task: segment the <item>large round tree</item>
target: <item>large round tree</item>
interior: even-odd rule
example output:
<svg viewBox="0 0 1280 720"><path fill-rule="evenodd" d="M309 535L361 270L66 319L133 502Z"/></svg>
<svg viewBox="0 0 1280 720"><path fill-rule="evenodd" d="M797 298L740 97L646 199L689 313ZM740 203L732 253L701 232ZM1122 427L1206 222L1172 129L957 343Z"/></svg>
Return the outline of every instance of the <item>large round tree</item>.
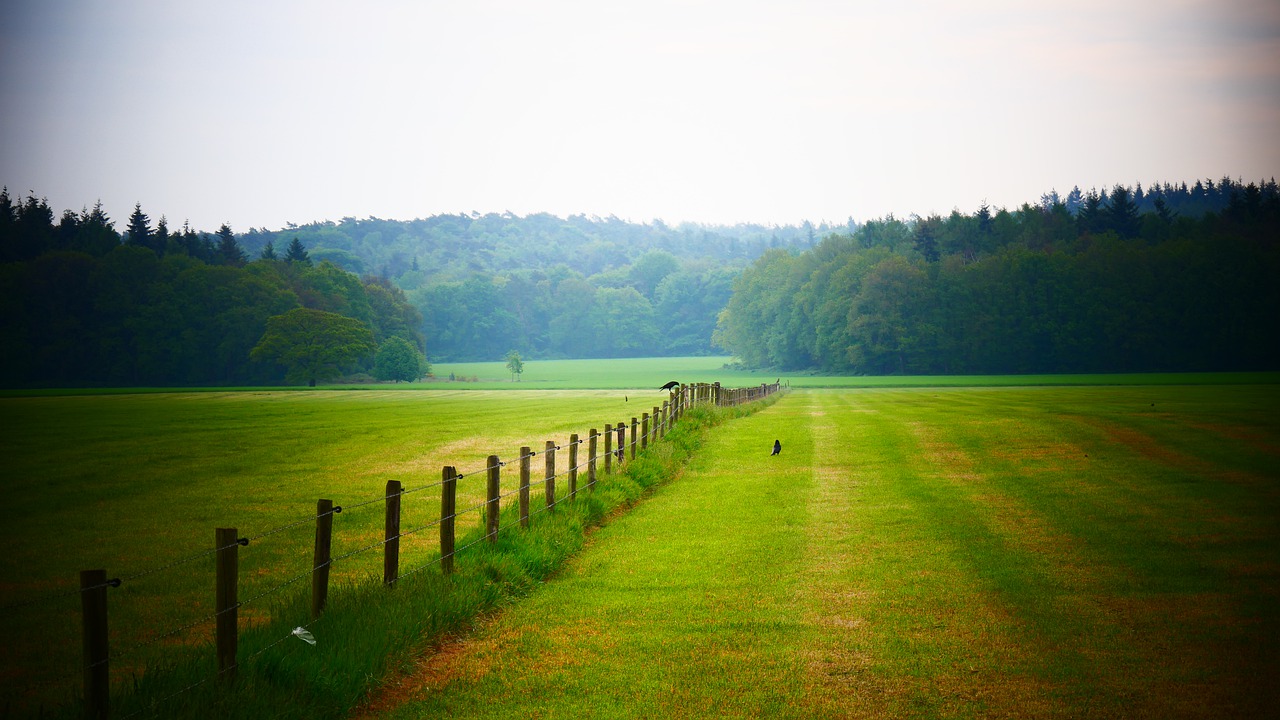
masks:
<svg viewBox="0 0 1280 720"><path fill-rule="evenodd" d="M375 358L374 377L384 382L389 380L411 382L418 380L427 373L428 367L424 357L410 342L398 336L391 336L378 349Z"/></svg>
<svg viewBox="0 0 1280 720"><path fill-rule="evenodd" d="M286 379L292 382L307 381L308 385L314 387L318 381L338 377L343 369L368 356L375 348L372 332L363 322L339 314L306 308L296 308L285 313L268 318L266 330L262 338L250 353L252 359L274 362L287 367Z"/></svg>

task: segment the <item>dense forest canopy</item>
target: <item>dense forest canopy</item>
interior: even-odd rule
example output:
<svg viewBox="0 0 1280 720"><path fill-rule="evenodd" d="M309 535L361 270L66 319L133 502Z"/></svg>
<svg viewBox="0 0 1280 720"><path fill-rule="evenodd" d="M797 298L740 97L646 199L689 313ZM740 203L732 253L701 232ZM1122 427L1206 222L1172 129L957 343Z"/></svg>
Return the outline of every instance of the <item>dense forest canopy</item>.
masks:
<svg viewBox="0 0 1280 720"><path fill-rule="evenodd" d="M425 347L421 316L399 288L376 276L358 277L328 262L314 263L302 253L251 260L226 224L216 234L169 230L163 218L153 226L139 205L131 216L123 239L100 207L77 214L67 211L56 222L47 204L32 197L15 204L5 192L0 193L0 373L6 385L196 385L279 384L290 368L275 363L251 360L250 352L263 338L269 319L301 307L338 314L367 327L376 346L398 337L421 351ZM341 368L344 373L372 371L374 358L370 352Z"/></svg>
<svg viewBox="0 0 1280 720"><path fill-rule="evenodd" d="M1116 186L1107 194L1074 192L1067 198L1050 195L1012 211L981 206L976 213L869 222L853 234L827 236L819 246L800 254L768 251L735 281L732 298L719 319L715 342L750 366L865 374L960 374L1274 369L1280 365L1280 344L1275 330L1280 303L1280 195L1274 182L1243 185L1225 178L1222 182L1147 189Z"/></svg>
<svg viewBox="0 0 1280 720"><path fill-rule="evenodd" d="M714 343L752 366L862 373L975 373L1276 368L1279 356L1272 326L1279 303L1280 194L1275 183L1224 180L1047 194L1014 210L981 207L972 213L785 227L642 224L583 216L445 215L410 221L353 218L237 235L225 224L212 234L152 221L138 204L119 233L100 206L56 217L46 201L0 193L0 367L6 385L150 385L278 383L301 372L252 354L273 319L301 307L354 319L368 329L375 349L329 371L404 379L426 366L405 349L439 360L499 360L515 349L527 359L712 353Z"/></svg>

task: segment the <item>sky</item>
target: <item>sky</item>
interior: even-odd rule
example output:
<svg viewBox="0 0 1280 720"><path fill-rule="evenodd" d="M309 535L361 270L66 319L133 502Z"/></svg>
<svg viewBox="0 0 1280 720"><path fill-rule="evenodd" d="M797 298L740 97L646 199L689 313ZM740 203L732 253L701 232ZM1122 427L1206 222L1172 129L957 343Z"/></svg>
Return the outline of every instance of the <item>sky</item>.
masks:
<svg viewBox="0 0 1280 720"><path fill-rule="evenodd" d="M348 217L404 220L443 213L495 212L612 215L635 221L786 224L974 211L983 203L1012 209L1051 190L1233 178L1258 181L1280 175L1280 0L866 1L647 0L640 2L498 0L326 2L322 1L4 0L0 9L0 180L13 196L43 196L58 214L101 203L121 230L136 202L155 220L211 231L226 221L236 232Z"/></svg>

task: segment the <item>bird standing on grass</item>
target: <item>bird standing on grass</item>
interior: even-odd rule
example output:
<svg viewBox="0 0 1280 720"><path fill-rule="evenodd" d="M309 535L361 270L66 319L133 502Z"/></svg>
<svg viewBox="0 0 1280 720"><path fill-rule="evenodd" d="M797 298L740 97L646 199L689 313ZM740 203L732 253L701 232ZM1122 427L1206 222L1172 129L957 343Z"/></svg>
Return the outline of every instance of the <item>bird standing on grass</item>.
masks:
<svg viewBox="0 0 1280 720"><path fill-rule="evenodd" d="M779 440L775 439L775 441L771 455L772 456L780 454L781 450L781 445Z"/></svg>

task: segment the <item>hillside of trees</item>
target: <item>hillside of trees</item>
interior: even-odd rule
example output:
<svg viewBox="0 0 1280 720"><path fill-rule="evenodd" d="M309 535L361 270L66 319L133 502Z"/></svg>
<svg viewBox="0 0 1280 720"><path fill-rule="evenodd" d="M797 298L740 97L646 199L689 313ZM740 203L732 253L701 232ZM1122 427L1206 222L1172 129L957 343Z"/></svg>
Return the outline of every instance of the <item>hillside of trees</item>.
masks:
<svg viewBox="0 0 1280 720"><path fill-rule="evenodd" d="M692 355L712 353L711 334L737 273L768 249L806 249L837 228L826 224L776 227L743 224L731 227L630 222L612 217L492 214L440 215L411 221L345 218L341 221L289 226L279 231L250 230L240 238L249 253L271 244L280 248L298 238L316 259L326 259L352 271L373 273L400 287L423 316L432 359L439 360L497 360L514 348L528 358L588 358L645 355Z"/></svg>
<svg viewBox="0 0 1280 720"><path fill-rule="evenodd" d="M1065 199L1053 193L1013 211L980 207L975 213L868 222L853 233L827 236L817 247L799 254L770 249L739 277L715 332L715 342L750 366L862 374L948 374L1248 370L1280 368L1280 342L1275 328L1280 296L1280 196L1274 181L1244 185L1225 178L1221 183L1135 188L1116 186L1108 193L1074 191Z"/></svg>
<svg viewBox="0 0 1280 720"><path fill-rule="evenodd" d="M279 253L265 246L252 262L229 227L223 225L216 234L193 232L189 227L172 233L162 219L155 227L138 206L122 237L100 207L78 213L68 211L56 220L48 204L33 197L15 203L5 190L0 195L0 379L6 385L92 386L280 384L290 369L274 362L251 359L250 352L262 340L270 318L304 307L356 320L368 344L340 369L347 373L372 372L375 360L374 350L396 337L423 351L422 317L399 288L375 276L361 278L328 262L313 262L300 242Z"/></svg>

